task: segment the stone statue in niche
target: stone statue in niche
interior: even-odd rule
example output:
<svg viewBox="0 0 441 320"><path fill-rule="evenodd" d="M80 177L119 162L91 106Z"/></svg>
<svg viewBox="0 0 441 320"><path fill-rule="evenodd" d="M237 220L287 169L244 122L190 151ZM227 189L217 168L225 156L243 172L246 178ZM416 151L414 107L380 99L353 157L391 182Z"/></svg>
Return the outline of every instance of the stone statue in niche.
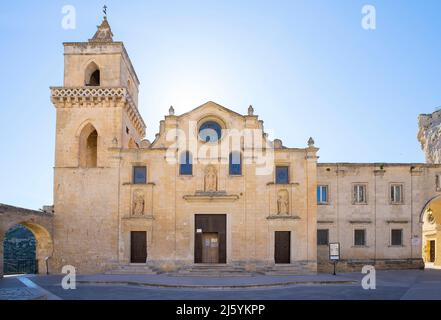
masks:
<svg viewBox="0 0 441 320"><path fill-rule="evenodd" d="M289 195L287 190L281 190L280 192L279 190L277 201L277 214L280 215L289 215Z"/></svg>
<svg viewBox="0 0 441 320"><path fill-rule="evenodd" d="M133 209L132 211L133 215L144 215L145 207L145 202L144 195L139 191L138 191L134 193L133 204Z"/></svg>
<svg viewBox="0 0 441 320"><path fill-rule="evenodd" d="M208 167L207 165L205 172L204 191L207 192L216 192L217 190L217 172L214 166L210 165Z"/></svg>

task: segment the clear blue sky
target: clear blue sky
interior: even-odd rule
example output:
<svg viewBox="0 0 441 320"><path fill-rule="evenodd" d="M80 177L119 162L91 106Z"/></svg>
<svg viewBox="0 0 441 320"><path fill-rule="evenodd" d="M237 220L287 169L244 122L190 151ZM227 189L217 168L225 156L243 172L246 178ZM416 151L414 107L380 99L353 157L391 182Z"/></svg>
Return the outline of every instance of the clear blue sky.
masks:
<svg viewBox="0 0 441 320"><path fill-rule="evenodd" d="M0 202L32 208L52 203L55 118L55 111L50 102L49 85L62 85L63 69L63 41L85 41L93 35L102 18L101 7L107 3L110 22L116 39L124 42L141 81L140 110L147 124L148 138L152 139L171 104L179 114L212 100L244 114L251 103L267 127L290 147L304 147L310 135L314 137L322 162L423 162L424 158L416 139L418 114L431 112L441 104L441 1L355 1L335 0L273 1L219 0L189 1L75 1L3 1L0 7L1 72L0 113L1 152L0 163ZM361 9L364 4L373 4L377 11L377 29L369 32L361 28ZM77 29L63 30L61 7L66 4L74 5L77 13Z"/></svg>

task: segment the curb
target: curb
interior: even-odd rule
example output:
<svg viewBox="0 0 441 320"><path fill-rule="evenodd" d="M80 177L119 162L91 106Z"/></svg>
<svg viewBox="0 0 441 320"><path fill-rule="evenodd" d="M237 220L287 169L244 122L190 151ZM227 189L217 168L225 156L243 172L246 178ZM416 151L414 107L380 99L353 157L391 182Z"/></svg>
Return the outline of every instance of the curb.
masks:
<svg viewBox="0 0 441 320"><path fill-rule="evenodd" d="M108 285L123 285L143 287L169 288L190 289L241 289L264 288L269 288L284 287L300 285L325 285L348 284L357 284L359 281L351 280L333 280L325 281L327 280L319 281L295 281L275 283L261 284L228 285L193 285L179 284L175 285L171 284L147 283L128 281L103 281L81 280L77 280L77 283L83 284Z"/></svg>

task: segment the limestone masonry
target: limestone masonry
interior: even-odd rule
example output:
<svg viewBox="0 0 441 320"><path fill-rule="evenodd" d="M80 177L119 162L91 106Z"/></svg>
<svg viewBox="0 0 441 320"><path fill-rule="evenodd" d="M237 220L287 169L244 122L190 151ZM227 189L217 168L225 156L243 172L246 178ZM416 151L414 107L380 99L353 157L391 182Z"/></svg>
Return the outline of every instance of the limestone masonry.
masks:
<svg viewBox="0 0 441 320"><path fill-rule="evenodd" d="M246 271L311 273L330 270L328 243L341 243L340 269L359 270L364 264L372 264L379 268L417 268L441 265L441 224L440 141L439 137L441 118L438 113L421 116L419 139L427 156L428 164L318 163L318 151L312 138L302 149L285 147L281 140L270 141L259 118L251 106L245 116L210 101L182 115L175 115L173 107L160 123L160 130L153 142L145 141L146 126L138 110L138 77L122 42L114 41L108 21L105 17L93 38L84 43L64 43L64 86L51 88L51 99L56 109L56 147L55 154L53 227L49 263L50 269L59 272L64 265L74 265L79 273L99 273L132 265L143 265L156 270L169 271L187 269L200 265L214 267L220 264Z"/></svg>

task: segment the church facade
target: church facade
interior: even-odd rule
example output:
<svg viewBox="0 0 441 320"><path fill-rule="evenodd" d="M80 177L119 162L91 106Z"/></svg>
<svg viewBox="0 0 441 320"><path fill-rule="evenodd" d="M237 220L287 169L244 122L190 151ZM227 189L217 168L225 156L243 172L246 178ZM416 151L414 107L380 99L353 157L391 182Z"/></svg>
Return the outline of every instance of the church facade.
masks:
<svg viewBox="0 0 441 320"><path fill-rule="evenodd" d="M138 110L138 77L122 42L115 41L108 21L105 17L93 38L86 42L64 44L65 71L63 87L51 87L51 99L56 109L56 139L54 183L53 253L49 261L53 270L60 270L63 265L73 265L82 273L104 272L132 265L144 265L161 271L173 271L199 265L227 265L246 271L312 273L329 269L328 244L338 242L341 247L340 267L346 270L357 269L366 263L386 268L421 268L426 263L441 263L437 243L433 245L429 231L423 238L423 226L428 220L436 239L440 218L434 205L440 194L438 174L441 174L441 166L436 164L378 164L318 163L318 149L311 137L302 148L285 147L280 139L270 141L261 121L250 105L247 114L241 114L212 102L208 102L182 115L176 115L172 107L160 124L159 132L153 142L145 140L146 126Z"/></svg>

